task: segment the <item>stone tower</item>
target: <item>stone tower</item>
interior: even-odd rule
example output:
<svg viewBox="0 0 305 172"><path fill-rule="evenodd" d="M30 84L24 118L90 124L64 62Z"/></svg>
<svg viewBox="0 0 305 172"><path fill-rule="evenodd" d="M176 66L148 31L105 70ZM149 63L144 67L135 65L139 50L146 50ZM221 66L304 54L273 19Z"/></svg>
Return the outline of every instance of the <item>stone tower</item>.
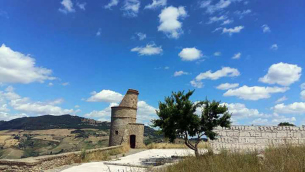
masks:
<svg viewBox="0 0 305 172"><path fill-rule="evenodd" d="M119 105L120 106L117 106L111 107L111 124L110 133L109 146L114 146L119 145L126 144L130 145L131 148L138 148L143 146L144 128L144 124L142 124L136 123L137 109L137 105L139 92L137 90L129 89Z"/></svg>

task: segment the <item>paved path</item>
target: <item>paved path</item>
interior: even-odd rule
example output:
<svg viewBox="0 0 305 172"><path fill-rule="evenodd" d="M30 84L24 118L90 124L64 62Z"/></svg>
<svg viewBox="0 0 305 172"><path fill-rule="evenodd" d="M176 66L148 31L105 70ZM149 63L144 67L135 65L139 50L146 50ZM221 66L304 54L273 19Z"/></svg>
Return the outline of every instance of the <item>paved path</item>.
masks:
<svg viewBox="0 0 305 172"><path fill-rule="evenodd" d="M128 155L117 160L108 161L96 162L86 163L63 170L62 172L143 172L147 169L145 168L140 168L143 167L143 159L152 158L165 158L173 156L181 156L194 155L194 151L193 151L189 149L149 149L151 150L147 150L139 152L134 154ZM203 150L201 151L205 151L207 150Z"/></svg>

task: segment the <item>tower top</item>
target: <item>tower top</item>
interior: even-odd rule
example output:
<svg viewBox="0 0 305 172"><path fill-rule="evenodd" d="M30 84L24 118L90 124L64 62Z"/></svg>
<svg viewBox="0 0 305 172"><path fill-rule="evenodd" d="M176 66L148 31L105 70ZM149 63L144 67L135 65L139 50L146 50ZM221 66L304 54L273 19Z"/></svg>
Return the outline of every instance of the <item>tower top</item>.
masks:
<svg viewBox="0 0 305 172"><path fill-rule="evenodd" d="M124 107L128 107L137 109L137 105L139 92L137 90L133 89L128 89L128 91L126 93L119 106L122 107L122 106Z"/></svg>

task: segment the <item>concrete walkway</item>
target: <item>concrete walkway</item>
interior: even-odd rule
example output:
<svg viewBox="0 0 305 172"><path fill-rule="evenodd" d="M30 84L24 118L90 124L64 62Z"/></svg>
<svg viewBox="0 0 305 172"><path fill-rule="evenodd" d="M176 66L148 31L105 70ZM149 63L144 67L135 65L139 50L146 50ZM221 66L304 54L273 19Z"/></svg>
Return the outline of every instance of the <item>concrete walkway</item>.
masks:
<svg viewBox="0 0 305 172"><path fill-rule="evenodd" d="M144 164L143 165L143 160L147 159L160 158L167 158L173 156L181 156L194 155L194 151L193 151L189 149L150 149L133 154L122 157L120 159L116 160L97 162L86 163L63 170L62 172L142 172L146 171L148 166ZM206 150L201 150L201 152L206 152Z"/></svg>

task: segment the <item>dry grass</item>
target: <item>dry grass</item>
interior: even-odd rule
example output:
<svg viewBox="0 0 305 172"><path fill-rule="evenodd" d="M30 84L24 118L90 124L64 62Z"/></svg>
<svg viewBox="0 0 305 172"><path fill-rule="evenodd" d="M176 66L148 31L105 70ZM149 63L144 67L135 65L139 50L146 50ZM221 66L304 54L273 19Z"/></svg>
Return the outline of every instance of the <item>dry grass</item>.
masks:
<svg viewBox="0 0 305 172"><path fill-rule="evenodd" d="M122 146L124 147L108 150L102 152L98 151L94 152L89 152L83 149L81 152L80 158L82 159L78 160L83 163L83 162L98 161L103 161L110 160L112 156L124 153L128 151L129 151L129 147L128 149L127 146Z"/></svg>
<svg viewBox="0 0 305 172"><path fill-rule="evenodd" d="M281 147L275 148L269 148L265 150L264 154L264 158L260 158L257 156L258 152L246 153L231 153L223 151L219 155L213 154L209 154L203 155L198 158L194 157L189 157L178 163L160 170L158 172L203 172L201 171L210 172L305 172L305 146L292 146L286 145Z"/></svg>
<svg viewBox="0 0 305 172"><path fill-rule="evenodd" d="M147 149L182 149L180 148L185 149L189 149L185 144L181 144L169 143L152 143L146 146ZM204 142L202 142L198 144L198 148L206 148L208 147L208 143Z"/></svg>

